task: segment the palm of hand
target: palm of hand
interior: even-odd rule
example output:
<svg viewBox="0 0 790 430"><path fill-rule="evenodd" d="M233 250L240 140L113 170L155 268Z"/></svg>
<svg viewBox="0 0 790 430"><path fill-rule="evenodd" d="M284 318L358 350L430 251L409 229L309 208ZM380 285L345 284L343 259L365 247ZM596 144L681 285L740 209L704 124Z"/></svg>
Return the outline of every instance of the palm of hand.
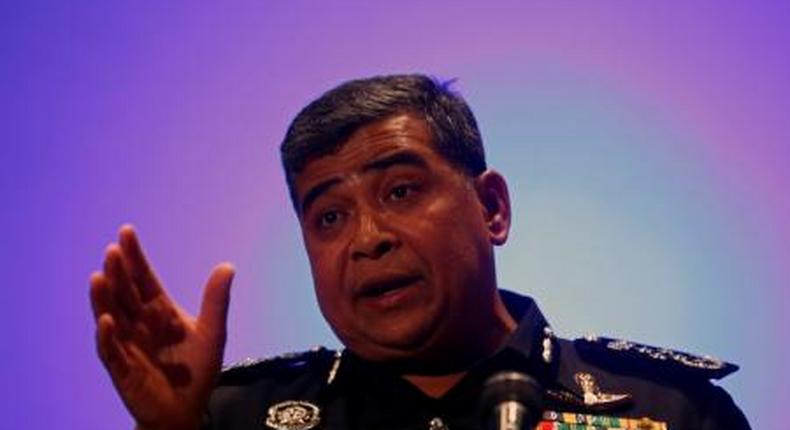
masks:
<svg viewBox="0 0 790 430"><path fill-rule="evenodd" d="M174 303L163 290L142 256L142 252L132 230L127 228L121 230L121 246L109 246L103 273L94 274L91 280L91 299L97 320L97 344L99 355L107 368L118 392L141 429L197 429L221 364L225 338L225 319L228 301L228 290L234 270L228 265L220 265L213 272L206 286L200 316L194 319Z"/></svg>

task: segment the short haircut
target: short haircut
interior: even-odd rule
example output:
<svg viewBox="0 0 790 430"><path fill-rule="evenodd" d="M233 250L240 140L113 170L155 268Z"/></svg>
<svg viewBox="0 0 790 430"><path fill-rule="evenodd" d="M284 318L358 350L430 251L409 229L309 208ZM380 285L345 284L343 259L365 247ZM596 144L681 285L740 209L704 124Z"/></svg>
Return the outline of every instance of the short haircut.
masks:
<svg viewBox="0 0 790 430"><path fill-rule="evenodd" d="M291 123L280 148L282 161L293 205L296 211L300 211L294 180L309 162L337 151L356 130L371 123L401 113L411 113L425 120L432 134L434 149L454 166L467 175L475 177L486 170L485 154L479 130L472 111L462 97L448 88L454 81L440 81L435 78L419 74L389 75L348 81L328 91L302 109Z"/></svg>

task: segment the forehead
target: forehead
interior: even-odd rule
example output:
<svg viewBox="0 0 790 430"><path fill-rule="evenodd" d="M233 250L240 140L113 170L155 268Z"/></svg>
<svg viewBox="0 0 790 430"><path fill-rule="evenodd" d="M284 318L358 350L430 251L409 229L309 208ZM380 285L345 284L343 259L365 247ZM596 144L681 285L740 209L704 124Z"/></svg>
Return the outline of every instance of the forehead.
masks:
<svg viewBox="0 0 790 430"><path fill-rule="evenodd" d="M413 151L427 158L433 159L439 157L432 145L433 138L429 127L425 120L419 118L412 114L403 113L391 116L364 126L355 131L340 147L337 151L308 162L302 172L296 175L295 182L298 195L302 195L306 187L333 177L349 175L358 172L365 165L376 158L403 150Z"/></svg>

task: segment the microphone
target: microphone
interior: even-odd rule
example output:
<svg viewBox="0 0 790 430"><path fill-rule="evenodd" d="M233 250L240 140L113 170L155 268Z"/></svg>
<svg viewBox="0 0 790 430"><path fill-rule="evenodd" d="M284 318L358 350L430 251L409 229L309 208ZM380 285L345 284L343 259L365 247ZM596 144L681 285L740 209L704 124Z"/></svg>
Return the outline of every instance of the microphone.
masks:
<svg viewBox="0 0 790 430"><path fill-rule="evenodd" d="M486 380L481 397L482 415L484 427L489 430L520 430L533 429L539 421L542 412L543 390L539 383L531 377L517 371L505 371L493 375Z"/></svg>

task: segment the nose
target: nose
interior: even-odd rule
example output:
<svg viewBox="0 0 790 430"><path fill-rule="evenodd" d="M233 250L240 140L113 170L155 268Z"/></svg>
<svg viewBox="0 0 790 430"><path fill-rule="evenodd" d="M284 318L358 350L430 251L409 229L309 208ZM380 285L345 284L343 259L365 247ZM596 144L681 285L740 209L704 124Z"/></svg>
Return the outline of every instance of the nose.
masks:
<svg viewBox="0 0 790 430"><path fill-rule="evenodd" d="M352 243L351 255L353 260L368 259L379 259L397 247L398 243L397 236L390 230L386 227L385 223L378 214L370 213L363 213L358 218L359 226Z"/></svg>

